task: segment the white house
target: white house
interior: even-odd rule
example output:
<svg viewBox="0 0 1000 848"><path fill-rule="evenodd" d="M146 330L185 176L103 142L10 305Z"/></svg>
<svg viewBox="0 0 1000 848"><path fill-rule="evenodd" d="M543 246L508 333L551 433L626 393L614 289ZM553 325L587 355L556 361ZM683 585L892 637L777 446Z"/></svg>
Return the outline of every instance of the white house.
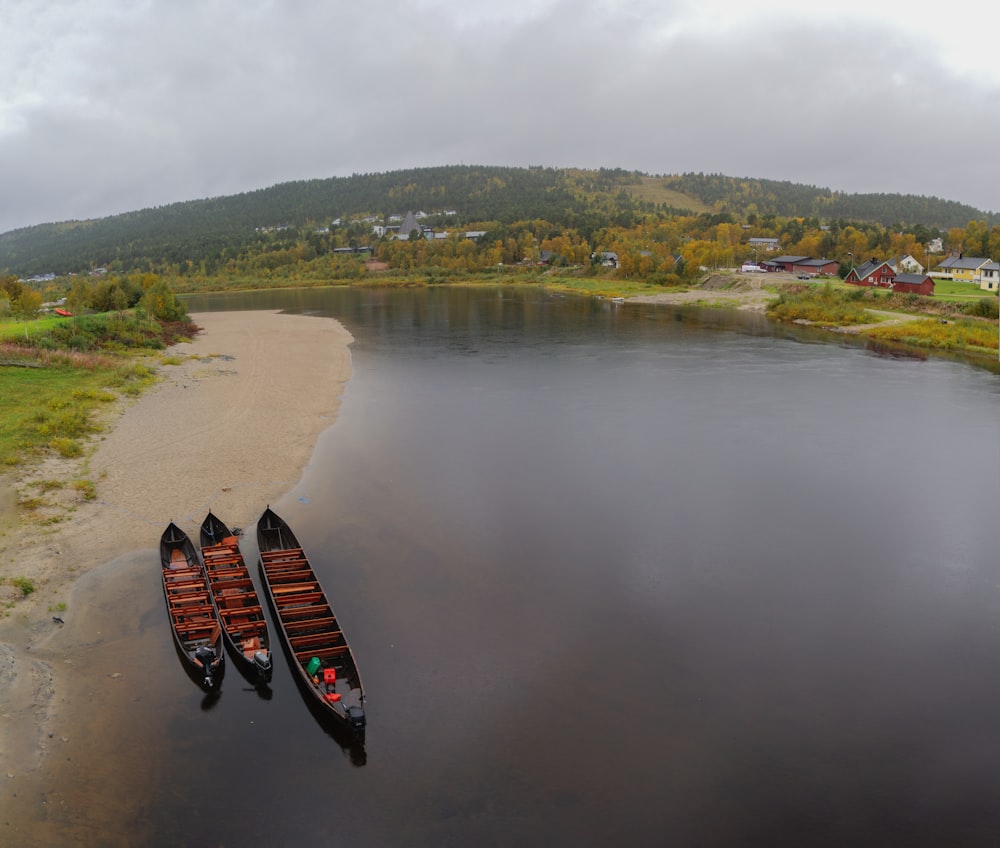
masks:
<svg viewBox="0 0 1000 848"><path fill-rule="evenodd" d="M990 262L980 268L980 289L991 291L996 291L1000 290L1000 262Z"/></svg>
<svg viewBox="0 0 1000 848"><path fill-rule="evenodd" d="M906 273L923 274L926 268L911 255L907 255L890 260L890 264L897 273Z"/></svg>

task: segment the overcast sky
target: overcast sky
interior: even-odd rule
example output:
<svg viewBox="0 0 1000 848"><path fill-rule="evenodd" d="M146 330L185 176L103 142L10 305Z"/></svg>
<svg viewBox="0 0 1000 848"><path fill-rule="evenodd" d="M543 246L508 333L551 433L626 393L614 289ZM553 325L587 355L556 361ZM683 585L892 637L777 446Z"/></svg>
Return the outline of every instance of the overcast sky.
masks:
<svg viewBox="0 0 1000 848"><path fill-rule="evenodd" d="M790 0L505 0L487 3L476 0L238 0L0 0L0 232L37 223L102 216L178 201L236 193L288 181L446 164L626 168L661 174L701 171L806 183L849 192L894 192L933 195L1000 212L1000 4L978 0L843 0L822 4Z"/></svg>

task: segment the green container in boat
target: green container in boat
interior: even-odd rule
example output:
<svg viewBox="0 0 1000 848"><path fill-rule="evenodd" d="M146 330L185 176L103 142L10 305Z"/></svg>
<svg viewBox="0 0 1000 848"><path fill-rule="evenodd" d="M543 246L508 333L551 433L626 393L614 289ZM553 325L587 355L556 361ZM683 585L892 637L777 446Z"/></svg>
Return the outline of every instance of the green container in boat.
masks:
<svg viewBox="0 0 1000 848"><path fill-rule="evenodd" d="M321 660L317 657L312 657L309 661L306 667L307 674L310 676L315 676L321 668Z"/></svg>

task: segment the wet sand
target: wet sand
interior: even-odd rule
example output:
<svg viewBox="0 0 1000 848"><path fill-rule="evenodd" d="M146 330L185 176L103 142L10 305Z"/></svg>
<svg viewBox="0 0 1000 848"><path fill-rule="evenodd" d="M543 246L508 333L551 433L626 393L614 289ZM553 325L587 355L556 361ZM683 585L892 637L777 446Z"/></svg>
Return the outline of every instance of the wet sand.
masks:
<svg viewBox="0 0 1000 848"><path fill-rule="evenodd" d="M319 434L334 421L351 369L350 334L331 318L253 311L192 315L203 332L167 352L170 364L160 364L161 382L136 400L122 402L110 413L114 419L85 458L49 461L13 482L26 495L44 491L45 503L28 523L13 522L10 502L3 509L0 548L6 576L29 578L37 590L14 603L0 623L0 790L6 828L16 828L21 840L28 835L16 822L44 818L46 769L59 763L71 741L65 729L73 718L63 691L74 658L115 637L87 630L88 604L96 603L91 578L107 580L109 568L120 568L124 584L134 585L138 558L129 552L155 550L162 530L170 520L194 535L209 508L233 527L251 526L265 506L293 488L307 465ZM40 481L69 483L80 478L96 483L96 495L88 501L76 486L38 486ZM7 584L3 601L10 603L15 588ZM109 667L103 677L113 681L118 673ZM128 599L116 592L118 602L127 607Z"/></svg>

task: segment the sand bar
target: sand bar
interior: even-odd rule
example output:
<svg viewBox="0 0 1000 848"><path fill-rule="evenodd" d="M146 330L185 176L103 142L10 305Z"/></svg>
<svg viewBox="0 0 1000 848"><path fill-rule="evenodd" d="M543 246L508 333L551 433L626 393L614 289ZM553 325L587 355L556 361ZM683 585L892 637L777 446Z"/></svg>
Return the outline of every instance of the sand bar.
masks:
<svg viewBox="0 0 1000 848"><path fill-rule="evenodd" d="M30 656L31 643L45 638L55 626L52 611L67 600L74 580L96 567L130 551L156 547L163 528L172 520L194 535L209 508L233 527L247 527L256 521L265 506L293 488L310 459L319 434L333 423L351 370L350 333L332 318L284 314L273 311L198 313L191 317L202 329L192 342L178 345L166 353L180 363L160 366L161 382L137 399L120 403L110 427L83 460L51 460L17 481L91 479L96 485L96 497L88 501L73 487L56 490L48 496L63 519L53 524L38 522L11 526L9 510L0 548L7 576L24 576L34 583L37 591L17 603L0 622L0 755L11 775L37 768L43 748L34 742L46 720L45 704L58 684L52 669ZM86 610L68 609L63 616L86 616Z"/></svg>

